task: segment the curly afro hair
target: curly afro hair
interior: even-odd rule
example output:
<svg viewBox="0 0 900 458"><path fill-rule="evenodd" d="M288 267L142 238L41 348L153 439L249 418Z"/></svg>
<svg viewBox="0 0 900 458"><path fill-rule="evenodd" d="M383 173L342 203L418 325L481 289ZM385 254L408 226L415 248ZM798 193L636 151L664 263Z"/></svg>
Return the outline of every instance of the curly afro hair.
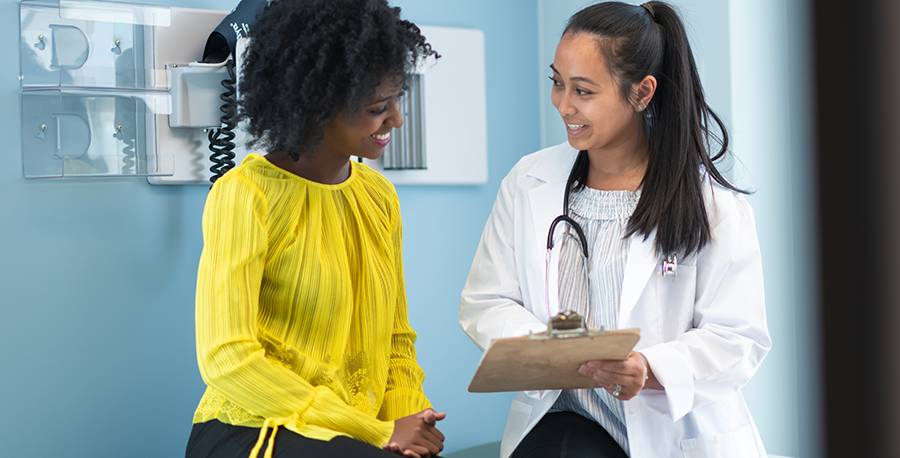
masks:
<svg viewBox="0 0 900 458"><path fill-rule="evenodd" d="M400 18L400 8L389 6L386 0L275 0L265 7L253 25L251 43L246 53L239 89L241 94L239 118L249 121L248 132L253 139L249 145L273 153L285 153L295 161L302 155L314 154L324 134L324 128L338 114L346 110L354 112L375 95L375 90L384 78L404 78L420 60L431 55L439 56L426 41L417 25Z"/></svg>

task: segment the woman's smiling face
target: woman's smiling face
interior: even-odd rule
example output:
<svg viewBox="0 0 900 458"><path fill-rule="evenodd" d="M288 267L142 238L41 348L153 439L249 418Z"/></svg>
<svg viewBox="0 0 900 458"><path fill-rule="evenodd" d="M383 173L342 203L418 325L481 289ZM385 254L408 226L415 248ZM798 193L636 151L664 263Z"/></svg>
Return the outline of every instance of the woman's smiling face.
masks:
<svg viewBox="0 0 900 458"><path fill-rule="evenodd" d="M623 100L620 86L608 68L595 37L587 34L565 34L560 41L551 68L553 85L550 98L565 123L569 142L576 149L589 151L618 150L622 148L635 149L639 138L635 106Z"/></svg>
<svg viewBox="0 0 900 458"><path fill-rule="evenodd" d="M372 160L377 159L383 154L385 146L390 142L392 129L402 127L403 119L399 109L399 100L403 87L403 81L399 78L384 79L376 90L373 98L353 114L340 113L325 126L323 139L317 154L334 154L340 156L356 156Z"/></svg>

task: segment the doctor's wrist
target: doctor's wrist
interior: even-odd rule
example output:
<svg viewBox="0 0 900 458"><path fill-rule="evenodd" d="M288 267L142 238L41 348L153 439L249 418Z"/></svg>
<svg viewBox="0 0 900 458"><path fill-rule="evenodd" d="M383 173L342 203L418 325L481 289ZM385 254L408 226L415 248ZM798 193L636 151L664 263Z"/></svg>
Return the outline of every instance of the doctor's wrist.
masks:
<svg viewBox="0 0 900 458"><path fill-rule="evenodd" d="M635 352L635 353L643 363L645 367L645 374L644 389L660 390L664 390L664 388L656 378L648 361L646 357L640 352Z"/></svg>

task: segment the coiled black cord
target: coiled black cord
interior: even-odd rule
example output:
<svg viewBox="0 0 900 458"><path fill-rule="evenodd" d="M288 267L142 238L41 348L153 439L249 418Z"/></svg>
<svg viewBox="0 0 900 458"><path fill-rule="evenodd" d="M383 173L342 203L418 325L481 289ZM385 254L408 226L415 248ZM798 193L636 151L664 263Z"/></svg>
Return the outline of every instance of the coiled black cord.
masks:
<svg viewBox="0 0 900 458"><path fill-rule="evenodd" d="M224 113L220 120L222 126L217 129L210 129L208 133L209 148L212 153L209 157L213 164L209 169L212 173L210 180L212 184L235 165L234 161L235 155L233 151L235 147L234 139L235 135L233 131L236 126L235 118L237 111L237 102L235 96L236 77L233 59L228 59L225 64L228 74L228 78L223 80L221 84L226 90L220 95L220 99L224 102L219 109Z"/></svg>

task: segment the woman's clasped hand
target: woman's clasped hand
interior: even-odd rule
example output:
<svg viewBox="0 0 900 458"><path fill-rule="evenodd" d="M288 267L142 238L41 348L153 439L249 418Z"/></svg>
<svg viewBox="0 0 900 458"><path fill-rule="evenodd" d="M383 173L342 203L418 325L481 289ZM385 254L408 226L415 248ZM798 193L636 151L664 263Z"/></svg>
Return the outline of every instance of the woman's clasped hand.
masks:
<svg viewBox="0 0 900 458"><path fill-rule="evenodd" d="M412 458L423 458L436 455L443 450L444 435L436 427L436 422L442 420L446 417L446 413L437 412L429 408L418 413L395 420L395 429L389 442L384 444L383 448L398 454Z"/></svg>

